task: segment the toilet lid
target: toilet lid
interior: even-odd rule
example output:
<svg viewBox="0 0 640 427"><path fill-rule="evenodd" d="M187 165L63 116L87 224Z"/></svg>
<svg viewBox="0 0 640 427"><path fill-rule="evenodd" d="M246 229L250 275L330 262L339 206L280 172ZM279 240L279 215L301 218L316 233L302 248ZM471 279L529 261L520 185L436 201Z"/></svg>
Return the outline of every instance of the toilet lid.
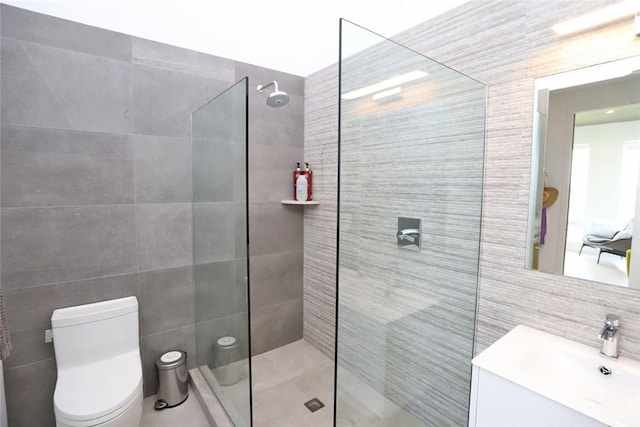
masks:
<svg viewBox="0 0 640 427"><path fill-rule="evenodd" d="M54 395L54 403L56 415L65 419L75 421L84 421L96 419L115 412L124 407L132 400L136 398L141 389L142 377L141 363L138 351L125 354L109 360L87 365L59 370Z"/></svg>

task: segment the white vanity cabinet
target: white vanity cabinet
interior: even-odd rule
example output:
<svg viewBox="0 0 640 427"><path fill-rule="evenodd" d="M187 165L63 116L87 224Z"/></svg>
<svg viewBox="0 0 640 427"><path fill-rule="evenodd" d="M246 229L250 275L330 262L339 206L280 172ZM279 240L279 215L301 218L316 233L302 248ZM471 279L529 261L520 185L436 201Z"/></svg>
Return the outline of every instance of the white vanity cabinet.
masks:
<svg viewBox="0 0 640 427"><path fill-rule="evenodd" d="M469 427L606 427L608 426L545 397L526 388L516 384L477 366L473 367Z"/></svg>

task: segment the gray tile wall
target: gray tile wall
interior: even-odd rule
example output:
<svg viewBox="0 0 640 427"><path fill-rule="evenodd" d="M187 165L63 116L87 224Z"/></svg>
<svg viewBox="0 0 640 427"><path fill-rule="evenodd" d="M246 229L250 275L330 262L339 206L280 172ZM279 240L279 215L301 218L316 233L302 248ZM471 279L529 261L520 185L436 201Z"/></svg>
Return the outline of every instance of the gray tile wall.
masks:
<svg viewBox="0 0 640 427"><path fill-rule="evenodd" d="M250 81L249 94L249 182L250 278L251 332L252 354L259 354L302 338L302 310L303 208L299 206L286 206L281 204L281 199L292 199L295 162L304 162L304 78L238 62L235 69L236 76L248 76ZM266 94L258 94L254 86L267 83L277 79L280 89L290 94L290 101L285 107L273 108L266 106Z"/></svg>
<svg viewBox="0 0 640 427"><path fill-rule="evenodd" d="M524 324L564 336L595 347L599 345L595 336L605 312L619 313L626 321L620 345L621 353L640 361L640 292L577 279L555 276L523 269L529 194L530 156L534 78L639 54L640 39L633 37L633 19L627 19L571 37L558 37L550 27L555 23L612 3L604 0L575 1L569 0L554 2L552 9L547 1L492 0L471 2L404 32L394 39L483 82L488 85L486 165L483 210L479 300L475 353L483 350L517 324ZM322 203L317 210L305 210L304 337L331 356L334 342L336 189L337 93L337 66L333 65L306 78L305 155L315 166L316 185L314 192Z"/></svg>
<svg viewBox="0 0 640 427"><path fill-rule="evenodd" d="M222 58L170 46L2 5L1 18L0 175L0 219L1 281L15 350L4 366L11 426L53 426L52 397L56 371L52 344L44 344L43 330L49 328L52 309L131 295L137 296L140 304L140 331L146 396L156 392L154 358L162 352L175 347L187 350L191 364L195 363L195 292L193 275L190 140L190 113L246 74L255 84L276 78L293 97L290 106L275 111L267 107L257 93L251 93L252 135L251 161L255 169L250 181L256 261L255 276L264 278L264 283L252 282L270 299L262 301L258 290L256 302L255 350L260 351L301 338L302 330L301 296L302 210L293 211L278 204L290 194L291 162L302 161L304 84L302 78Z"/></svg>

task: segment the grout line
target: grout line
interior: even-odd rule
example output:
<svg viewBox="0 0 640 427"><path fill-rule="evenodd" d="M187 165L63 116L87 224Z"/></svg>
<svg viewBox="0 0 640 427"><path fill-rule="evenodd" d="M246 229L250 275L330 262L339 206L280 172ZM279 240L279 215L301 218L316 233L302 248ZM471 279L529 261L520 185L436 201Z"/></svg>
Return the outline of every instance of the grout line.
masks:
<svg viewBox="0 0 640 427"><path fill-rule="evenodd" d="M113 136L120 137L130 136L135 134L128 132L101 131L95 130L89 130L79 129L60 127L53 127L40 125L24 124L19 123L3 122L0 127L5 128L21 128L37 130L48 131L54 131L58 132L62 131L72 133L80 133L93 134Z"/></svg>
<svg viewBox="0 0 640 427"><path fill-rule="evenodd" d="M76 283L86 281L92 280L96 280L126 276L137 274L136 270L131 272L100 276L89 277L80 279L76 279L67 281L53 282L49 283L26 286L12 287L11 288L3 287L2 292L4 293L36 288L41 287L56 285L63 285Z"/></svg>
<svg viewBox="0 0 640 427"><path fill-rule="evenodd" d="M189 138L189 135L175 136L177 135L162 135L131 131L129 132L103 131L97 130L79 129L60 126L54 127L39 125L5 122L4 122L0 124L1 128L7 127L12 128L21 128L39 130L53 131L60 132L60 131L74 133L81 133L105 135L110 136L123 137L127 136L136 137L143 137L158 138L172 140L183 140Z"/></svg>
<svg viewBox="0 0 640 427"><path fill-rule="evenodd" d="M35 206L13 207L2 207L2 210L10 210L33 209L60 209L67 208L71 209L84 208L89 208L112 207L130 207L134 206L134 203L130 203L126 204L98 204L76 205L67 205L45 206Z"/></svg>
<svg viewBox="0 0 640 427"><path fill-rule="evenodd" d="M82 56L95 58L116 63L129 65L133 62L131 57L124 59L100 55L96 53L91 53L65 47L56 46L35 41L21 39L8 36L2 35L1 39L17 43L24 43L33 46L42 47L46 49L53 49L57 51L62 51L69 52L73 54L77 54ZM101 29L101 30L126 36L131 41L132 36L109 30ZM70 22L77 24L77 22L67 20L66 25ZM91 30L100 29L97 27L92 27ZM82 25L87 26L87 24L79 23ZM57 18L61 20L65 18Z"/></svg>
<svg viewBox="0 0 640 427"><path fill-rule="evenodd" d="M35 361L20 365L15 366L8 368L5 367L6 370L9 371L16 369L23 368L42 363L51 361L55 361L55 357L50 357L52 358L48 358Z"/></svg>
<svg viewBox="0 0 640 427"><path fill-rule="evenodd" d="M33 209L63 209L67 208L71 209L84 208L92 208L115 207L134 207L138 205L161 205L165 206L170 205L189 205L192 203L188 201L180 202L152 202L138 203L140 204L134 202L125 204L98 204L76 205L65 205L43 206L35 206L13 207L2 207L2 210L10 210Z"/></svg>
<svg viewBox="0 0 640 427"><path fill-rule="evenodd" d="M195 329L195 324L189 324L187 325L167 330L151 333L152 334L141 335L140 338L148 338L167 333L179 331L189 328L194 327Z"/></svg>

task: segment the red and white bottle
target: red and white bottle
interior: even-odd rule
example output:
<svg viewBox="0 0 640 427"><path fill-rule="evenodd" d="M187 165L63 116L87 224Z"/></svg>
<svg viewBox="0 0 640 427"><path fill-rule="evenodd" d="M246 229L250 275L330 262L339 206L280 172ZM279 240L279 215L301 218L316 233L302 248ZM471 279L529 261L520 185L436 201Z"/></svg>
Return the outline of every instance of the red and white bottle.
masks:
<svg viewBox="0 0 640 427"><path fill-rule="evenodd" d="M305 175L307 179L307 197L306 201L311 201L313 200L312 193L312 181L313 183L312 176L312 172L309 168L309 163L305 163L305 168L303 172Z"/></svg>
<svg viewBox="0 0 640 427"><path fill-rule="evenodd" d="M297 197L297 183L298 179L303 173L303 172L300 167L300 163L298 161L296 169L294 170L293 179L293 200L298 200Z"/></svg>

